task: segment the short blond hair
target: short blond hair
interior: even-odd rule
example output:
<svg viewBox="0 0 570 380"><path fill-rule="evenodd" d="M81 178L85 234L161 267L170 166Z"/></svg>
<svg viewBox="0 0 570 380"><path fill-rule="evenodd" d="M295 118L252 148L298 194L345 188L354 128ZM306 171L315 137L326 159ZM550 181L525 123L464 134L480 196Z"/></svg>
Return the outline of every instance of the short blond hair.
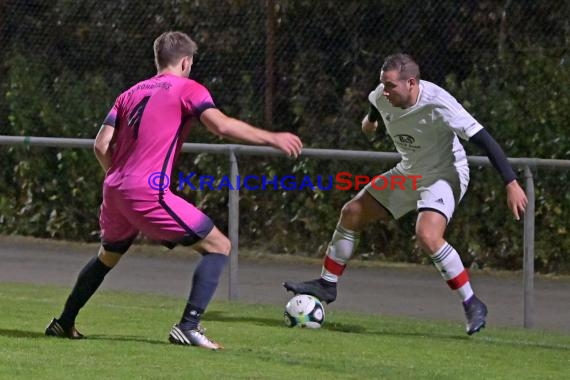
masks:
<svg viewBox="0 0 570 380"><path fill-rule="evenodd" d="M160 70L177 63L182 58L187 56L192 57L197 51L197 44L185 33L177 31L170 31L162 34L155 39L153 46L154 50L155 62L157 69Z"/></svg>

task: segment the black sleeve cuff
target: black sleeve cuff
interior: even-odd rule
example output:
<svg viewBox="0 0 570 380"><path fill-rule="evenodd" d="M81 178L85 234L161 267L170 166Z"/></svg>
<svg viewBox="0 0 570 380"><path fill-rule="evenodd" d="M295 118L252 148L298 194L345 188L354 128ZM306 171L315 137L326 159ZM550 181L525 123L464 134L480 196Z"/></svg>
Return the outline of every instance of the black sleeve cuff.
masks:
<svg viewBox="0 0 570 380"><path fill-rule="evenodd" d="M102 124L104 125L108 125L112 127L115 127L116 125L116 115L113 113L109 113L106 117Z"/></svg>
<svg viewBox="0 0 570 380"><path fill-rule="evenodd" d="M213 108L217 108L215 104L211 102L206 102L196 106L195 111L196 115L194 115L198 118L200 118L202 114L205 110Z"/></svg>
<svg viewBox="0 0 570 380"><path fill-rule="evenodd" d="M378 110L371 104L370 105L368 115L368 120L371 122L375 122L379 120L380 116L380 114Z"/></svg>
<svg viewBox="0 0 570 380"><path fill-rule="evenodd" d="M500 146L488 132L484 128L470 138L469 141L472 142L484 151L497 171L498 171L506 185L516 179L517 177L510 164L504 152Z"/></svg>

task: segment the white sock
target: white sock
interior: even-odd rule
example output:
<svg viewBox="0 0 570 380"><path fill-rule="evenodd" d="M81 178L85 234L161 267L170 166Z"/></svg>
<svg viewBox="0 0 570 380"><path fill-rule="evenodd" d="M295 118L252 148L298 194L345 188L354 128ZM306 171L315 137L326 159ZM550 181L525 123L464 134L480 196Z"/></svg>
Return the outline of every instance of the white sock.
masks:
<svg viewBox="0 0 570 380"><path fill-rule="evenodd" d="M456 290L463 301L467 300L474 294L469 281L469 277L468 273L464 267L459 255L457 252L449 243L445 242L443 246L431 256L431 258L435 266L440 272L442 276L446 281L448 285L452 290Z"/></svg>
<svg viewBox="0 0 570 380"><path fill-rule="evenodd" d="M346 267L347 262L352 256L358 244L360 237L360 233L346 229L339 224L338 224L333 234L332 239L328 246L326 255L324 260L321 277L322 278L327 281L336 283Z"/></svg>

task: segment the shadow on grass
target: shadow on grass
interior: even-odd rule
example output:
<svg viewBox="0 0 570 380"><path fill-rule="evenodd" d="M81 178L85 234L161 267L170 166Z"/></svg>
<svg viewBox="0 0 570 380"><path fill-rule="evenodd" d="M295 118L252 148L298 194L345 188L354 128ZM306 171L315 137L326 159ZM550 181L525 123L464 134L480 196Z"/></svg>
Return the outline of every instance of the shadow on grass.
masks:
<svg viewBox="0 0 570 380"><path fill-rule="evenodd" d="M156 340L143 337L139 336L125 335L89 335L86 339L91 341L92 340L112 341L121 342L137 342L150 344L157 345L172 345L165 336L165 340Z"/></svg>
<svg viewBox="0 0 570 380"><path fill-rule="evenodd" d="M484 331L473 336L469 336L459 333L444 333L438 332L428 329L424 331L404 331L391 329L379 330L367 330L361 327L361 331L350 330L345 332L361 334L362 333L379 336L399 338L413 338L446 341L463 341L469 344L482 344L486 345L491 344L499 346L518 348L522 346L536 348L564 351L570 351L570 346L564 344L548 343L537 341L537 342L525 340L506 339L492 335L486 335ZM331 327L331 323L326 329L338 331L347 325L335 326Z"/></svg>
<svg viewBox="0 0 570 380"><path fill-rule="evenodd" d="M45 336L43 332L31 331L14 330L10 329L0 329L0 336L8 337L13 338L34 338L43 337Z"/></svg>
<svg viewBox="0 0 570 380"><path fill-rule="evenodd" d="M137 336L119 335L90 335L85 337L85 340L91 341L94 340L122 341L131 342L138 342L152 344L156 344L165 345L170 344L166 338L162 341L149 339L144 337ZM29 331L9 329L0 329L0 336L11 338L37 338L58 339L55 337L46 337L43 332L33 331Z"/></svg>
<svg viewBox="0 0 570 380"><path fill-rule="evenodd" d="M362 326L353 324L337 323L339 322L325 323L323 326L324 329L338 332L359 334L368 333L366 329Z"/></svg>
<svg viewBox="0 0 570 380"><path fill-rule="evenodd" d="M234 315L230 315L227 313L216 311L208 312L205 318L205 324L208 320L222 322L240 322L259 325L277 327L281 326L285 327L283 319L275 318L263 318L249 317ZM338 323L336 322L330 324L326 323L323 325L323 329L340 332L351 333L362 333L367 332L365 328L359 325Z"/></svg>
<svg viewBox="0 0 570 380"><path fill-rule="evenodd" d="M421 331L416 330L412 331L404 331L403 329L391 328L368 329L361 325L351 324L336 322L326 322L321 329L325 330L353 334L363 334L399 338L420 338L443 341L463 341L470 344L490 344L499 345L507 347L519 347L522 345L530 347L568 351L570 347L565 345L552 344L540 342L527 341L523 342L513 339L504 339L493 336L486 335L484 331L471 337L461 332L461 329L454 330L448 333L443 333L433 329L427 328ZM219 311L212 311L207 313L205 320L205 324L209 320L223 322L234 322L276 327L284 326L283 320L279 318L259 318L247 316L233 315Z"/></svg>
<svg viewBox="0 0 570 380"><path fill-rule="evenodd" d="M204 322L206 325L208 321L227 322L241 322L251 324L261 325L268 326L276 326L283 325L283 319L264 318L234 315L218 311L209 311L204 317Z"/></svg>
<svg viewBox="0 0 570 380"><path fill-rule="evenodd" d="M445 335L428 332L402 332L394 330L383 330L371 331L361 325L351 324L336 322L325 322L321 328L324 330L346 333L394 336L410 336L438 338L467 339L467 337L462 337L455 334L448 334ZM276 327L284 326L284 319L276 318L265 318L246 316L242 316L219 311L209 311L206 315L204 319L206 325L207 321L228 322L234 322Z"/></svg>
<svg viewBox="0 0 570 380"><path fill-rule="evenodd" d="M323 330L355 334L365 334L383 337L427 339L431 340L448 341L463 341L467 344L494 345L507 347L520 348L521 346L562 351L570 351L570 346L563 344L548 343L516 340L512 339L505 339L494 336L477 335L472 337L455 333L440 333L428 330L424 331L415 331L379 330L368 330L363 326L352 324L345 324L335 322L323 325ZM216 312L214 317L208 320L226 322L240 322L277 327L281 326L286 328L282 321L278 319L235 317L229 316ZM166 339L163 341L154 340L138 336L126 336L94 335L87 338L90 340L102 340L136 342L163 345L170 344ZM7 335L6 332L10 333L12 337L39 337L44 335L42 333L24 332L13 330L0 330L0 335Z"/></svg>

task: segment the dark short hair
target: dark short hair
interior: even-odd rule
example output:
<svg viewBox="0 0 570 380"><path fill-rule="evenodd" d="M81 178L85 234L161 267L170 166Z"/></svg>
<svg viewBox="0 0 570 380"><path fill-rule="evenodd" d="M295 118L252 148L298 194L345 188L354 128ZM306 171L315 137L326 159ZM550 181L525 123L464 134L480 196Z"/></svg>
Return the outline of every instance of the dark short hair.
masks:
<svg viewBox="0 0 570 380"><path fill-rule="evenodd" d="M414 78L419 81L420 77L420 70L418 65L410 55L401 53L397 53L387 57L384 62L381 69L383 71L388 71L397 70L400 74L400 79L405 79Z"/></svg>
<svg viewBox="0 0 570 380"><path fill-rule="evenodd" d="M182 58L186 56L193 57L197 50L197 45L187 34L177 31L170 31L162 34L155 39L153 47L154 48L155 64L159 70L176 63Z"/></svg>

